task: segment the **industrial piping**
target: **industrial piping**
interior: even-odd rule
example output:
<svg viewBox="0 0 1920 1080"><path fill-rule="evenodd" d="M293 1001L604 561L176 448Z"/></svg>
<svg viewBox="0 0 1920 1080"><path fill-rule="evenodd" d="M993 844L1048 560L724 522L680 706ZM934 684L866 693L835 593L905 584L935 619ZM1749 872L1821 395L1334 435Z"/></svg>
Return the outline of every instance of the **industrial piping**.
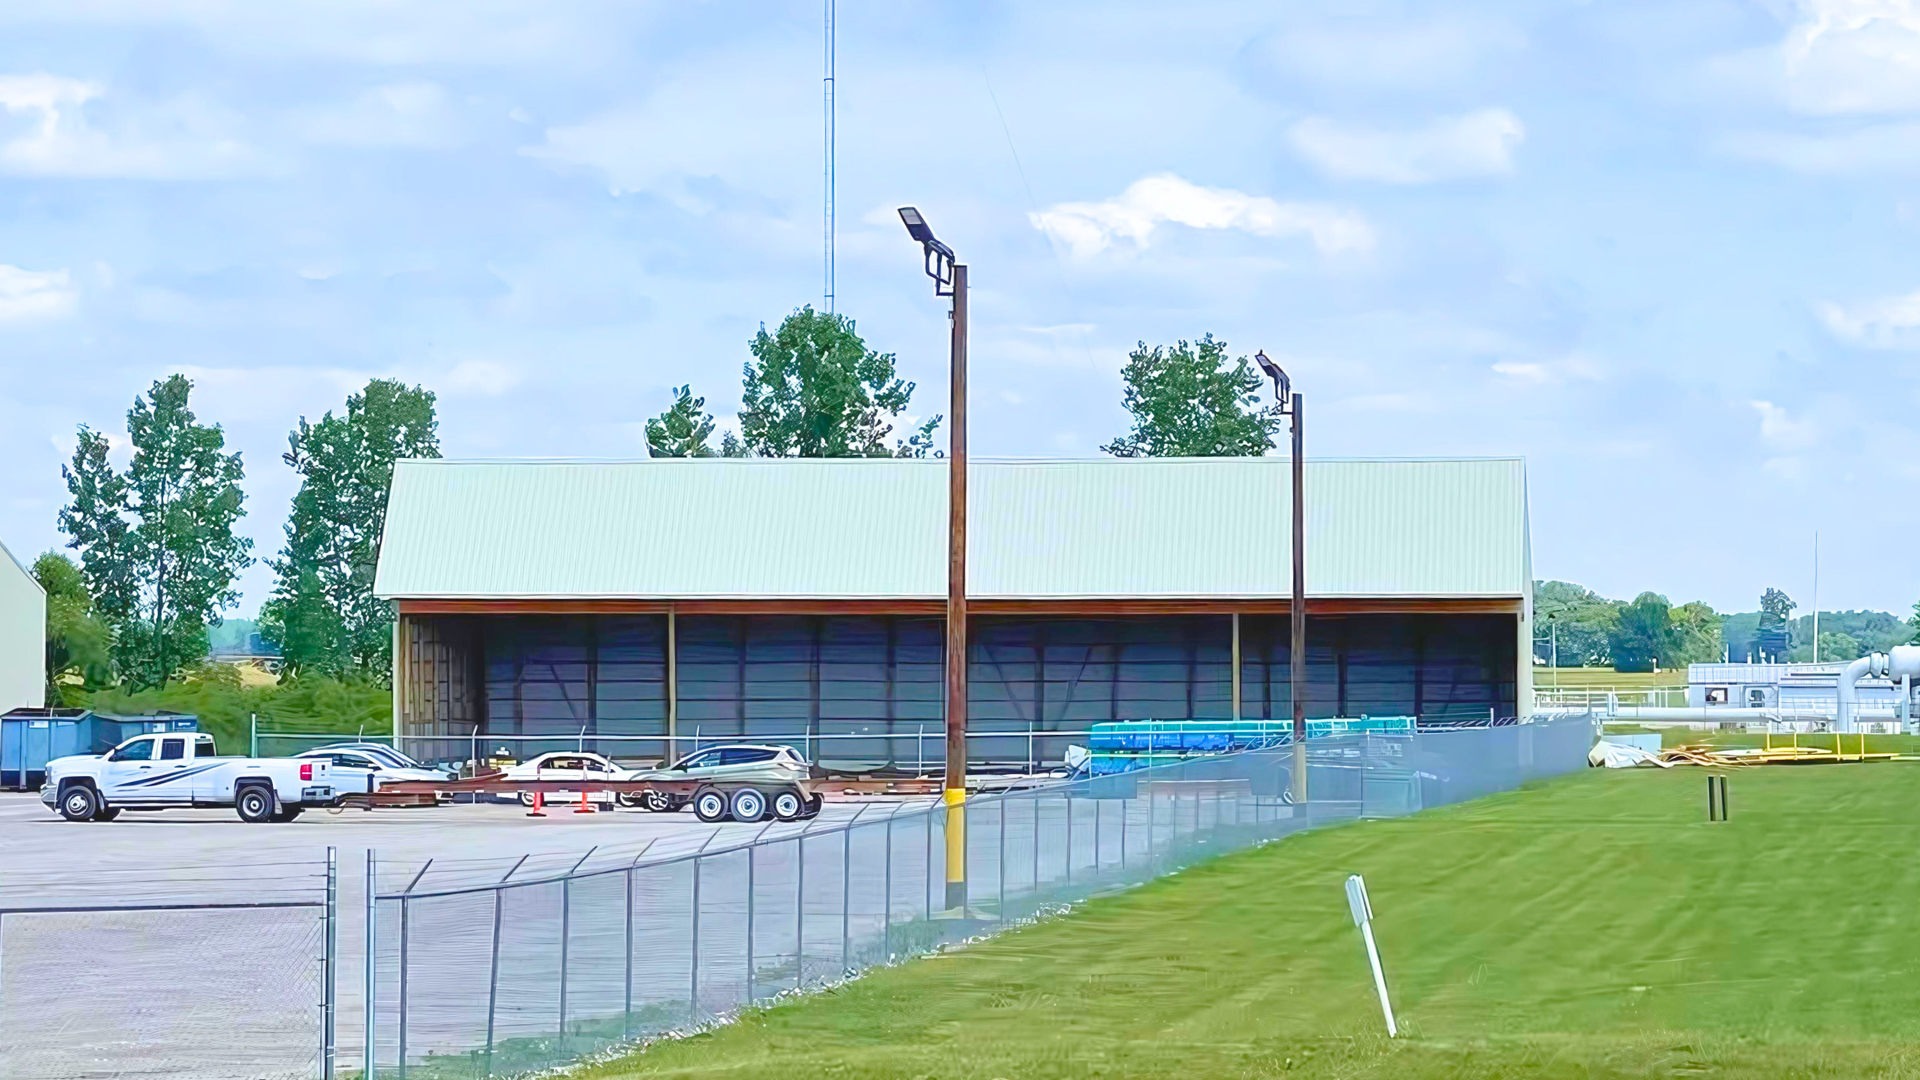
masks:
<svg viewBox="0 0 1920 1080"><path fill-rule="evenodd" d="M1900 715L1904 727L1911 727L1910 712L1912 679L1920 675L1920 646L1903 645L1893 647L1888 654L1876 652L1851 662L1842 671L1837 684L1837 711L1835 727L1837 732L1852 733L1857 730L1857 681L1863 677L1886 677L1899 682L1902 688Z"/></svg>

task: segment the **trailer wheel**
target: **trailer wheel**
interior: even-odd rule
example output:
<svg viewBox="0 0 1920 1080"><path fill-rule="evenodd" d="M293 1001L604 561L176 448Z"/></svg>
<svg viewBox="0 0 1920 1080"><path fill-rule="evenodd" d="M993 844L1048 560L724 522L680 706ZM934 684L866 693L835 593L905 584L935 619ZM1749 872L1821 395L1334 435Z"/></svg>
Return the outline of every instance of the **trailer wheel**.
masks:
<svg viewBox="0 0 1920 1080"><path fill-rule="evenodd" d="M91 787L84 784L74 784L62 793L60 801L60 814L69 821L79 822L93 820L102 808L98 794Z"/></svg>
<svg viewBox="0 0 1920 1080"><path fill-rule="evenodd" d="M123 812L123 808L103 808L96 813L93 820L97 821L108 822L115 820Z"/></svg>
<svg viewBox="0 0 1920 1080"><path fill-rule="evenodd" d="M816 792L809 799L807 805L807 809L804 816L808 818L817 817L822 809L824 801L823 795Z"/></svg>
<svg viewBox="0 0 1920 1080"><path fill-rule="evenodd" d="M236 814L247 823L262 823L276 820L276 799L271 789L261 784L243 786L236 794L235 803Z"/></svg>
<svg viewBox="0 0 1920 1080"><path fill-rule="evenodd" d="M725 820L728 812L728 799L725 793L716 788L704 787L697 791L693 798L693 804L696 815L701 822L715 823Z"/></svg>
<svg viewBox="0 0 1920 1080"><path fill-rule="evenodd" d="M641 805L641 798L637 795L624 791L615 793L614 798L617 805L624 808L635 808Z"/></svg>
<svg viewBox="0 0 1920 1080"><path fill-rule="evenodd" d="M743 787L734 791L730 800L730 810L735 820L746 823L758 822L768 814L768 800L765 794L757 789L749 787Z"/></svg>
<svg viewBox="0 0 1920 1080"><path fill-rule="evenodd" d="M679 808L670 792L654 789L649 789L639 795L639 802L647 811L658 813L667 813L675 811Z"/></svg>
<svg viewBox="0 0 1920 1080"><path fill-rule="evenodd" d="M808 804L802 797L796 788L782 788L774 794L772 800L772 811L779 820L789 822L799 819L804 815Z"/></svg>
<svg viewBox="0 0 1920 1080"><path fill-rule="evenodd" d="M534 806L534 794L526 791L519 791L517 795L519 802L524 806L530 808Z"/></svg>
<svg viewBox="0 0 1920 1080"><path fill-rule="evenodd" d="M284 807L272 816L270 820L276 823L288 823L298 818L305 808L301 806Z"/></svg>

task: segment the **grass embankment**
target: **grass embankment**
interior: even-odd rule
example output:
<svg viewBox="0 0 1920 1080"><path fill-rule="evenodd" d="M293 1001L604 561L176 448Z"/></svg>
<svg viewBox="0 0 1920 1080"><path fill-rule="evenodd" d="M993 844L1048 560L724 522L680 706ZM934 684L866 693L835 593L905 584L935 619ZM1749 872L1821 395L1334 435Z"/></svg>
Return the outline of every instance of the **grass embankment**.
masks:
<svg viewBox="0 0 1920 1080"><path fill-rule="evenodd" d="M369 682L346 682L323 678L292 679L271 685L243 685L236 672L207 669L201 675L160 688L132 693L114 688L81 695L80 705L103 712L128 715L161 712L191 713L200 717L200 730L213 733L221 753L245 753L248 748L249 716L258 714L261 731L353 734L362 731L381 735L392 731L392 690ZM262 746L262 752L291 753L288 745Z"/></svg>
<svg viewBox="0 0 1920 1080"><path fill-rule="evenodd" d="M1911 809L1920 774L1912 764L1741 769L1730 778L1731 823L1706 822L1703 769L1595 771L1415 817L1334 828L1229 857L953 954L878 972L830 993L753 1013L740 1023L587 1071L589 1077L864 1078L1412 1078L1684 1076L1757 1077L1920 1076L1920 926L1910 908L1920 889L1920 828ZM1377 916L1376 931L1405 1038L1388 1043L1340 883L1350 871L1366 874Z"/></svg>

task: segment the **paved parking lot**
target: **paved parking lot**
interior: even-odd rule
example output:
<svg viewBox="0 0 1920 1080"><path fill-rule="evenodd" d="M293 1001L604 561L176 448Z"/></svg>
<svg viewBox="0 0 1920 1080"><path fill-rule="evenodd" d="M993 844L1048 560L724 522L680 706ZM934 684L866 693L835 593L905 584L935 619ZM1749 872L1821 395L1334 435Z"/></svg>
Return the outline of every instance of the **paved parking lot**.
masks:
<svg viewBox="0 0 1920 1080"><path fill-rule="evenodd" d="M932 799L830 802L813 822L703 825L688 809L668 815L621 809L579 815L572 805L549 806L544 818L530 818L518 803L465 804L402 810L311 812L288 824L245 824L229 809L126 814L114 822L68 823L27 793L0 793L0 910L65 906L314 901L322 897L326 849L336 849L339 875L339 1059L356 1063L361 1043L366 857L376 852L380 891L423 891L554 876L586 860L584 868L623 866L790 833L916 809ZM155 1077L304 1076L317 1051L320 941L316 908L268 911L29 914L0 915L0 1054L0 1075L92 1076L96 1066L121 1070L131 1058L143 1062L138 1075Z"/></svg>

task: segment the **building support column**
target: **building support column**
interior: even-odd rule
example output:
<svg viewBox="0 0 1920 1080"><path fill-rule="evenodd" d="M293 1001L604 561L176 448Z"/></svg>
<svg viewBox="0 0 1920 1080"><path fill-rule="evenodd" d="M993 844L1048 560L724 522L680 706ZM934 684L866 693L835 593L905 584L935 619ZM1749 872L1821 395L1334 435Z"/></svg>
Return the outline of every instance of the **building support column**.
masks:
<svg viewBox="0 0 1920 1080"><path fill-rule="evenodd" d="M408 640L405 631L406 616L398 614L397 609L392 629L392 726L393 744L396 750L402 750L403 718L407 703L404 689L406 677L411 667L406 662L404 643Z"/></svg>
<svg viewBox="0 0 1920 1080"><path fill-rule="evenodd" d="M667 764L672 764L680 758L677 740L677 617L675 609L670 606L666 615L666 704L668 743Z"/></svg>
<svg viewBox="0 0 1920 1080"><path fill-rule="evenodd" d="M1241 618L1239 612L1231 614L1231 700L1232 718L1236 723L1242 719L1242 669Z"/></svg>

